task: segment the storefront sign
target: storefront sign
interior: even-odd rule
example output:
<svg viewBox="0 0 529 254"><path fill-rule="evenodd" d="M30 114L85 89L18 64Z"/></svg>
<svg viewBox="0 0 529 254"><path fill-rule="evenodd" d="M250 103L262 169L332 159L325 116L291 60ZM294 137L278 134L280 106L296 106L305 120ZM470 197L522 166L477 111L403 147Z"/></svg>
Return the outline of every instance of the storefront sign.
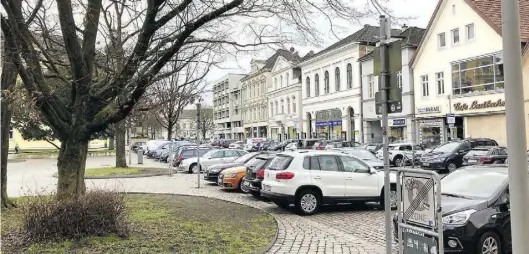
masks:
<svg viewBox="0 0 529 254"><path fill-rule="evenodd" d="M406 119L404 118L400 119L390 119L388 123L390 127L395 127L406 126Z"/></svg>
<svg viewBox="0 0 529 254"><path fill-rule="evenodd" d="M505 105L505 101L501 99L498 99L498 100L494 102L490 100L480 103L476 100L469 104L467 103L461 103L459 102L454 104L454 109L457 111L464 111L469 110L482 109L500 107L504 107Z"/></svg>
<svg viewBox="0 0 529 254"><path fill-rule="evenodd" d="M323 122L316 122L316 127L327 127L328 123L331 127L334 126L340 126L342 125L342 121L340 120L333 120L335 121Z"/></svg>
<svg viewBox="0 0 529 254"><path fill-rule="evenodd" d="M440 107L441 106L429 106L427 107L423 107L417 108L417 114L423 114L434 113L441 112Z"/></svg>
<svg viewBox="0 0 529 254"><path fill-rule="evenodd" d="M445 124L444 123L442 118L438 118L436 119L427 119L419 120L419 125L422 127L441 127Z"/></svg>

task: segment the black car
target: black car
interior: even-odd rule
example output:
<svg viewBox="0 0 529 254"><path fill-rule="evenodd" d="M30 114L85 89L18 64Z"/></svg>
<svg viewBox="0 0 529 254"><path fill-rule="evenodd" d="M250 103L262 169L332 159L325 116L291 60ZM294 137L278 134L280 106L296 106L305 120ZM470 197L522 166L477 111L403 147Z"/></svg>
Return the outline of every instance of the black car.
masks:
<svg viewBox="0 0 529 254"><path fill-rule="evenodd" d="M266 153L260 152L252 152L241 156L230 163L225 163L214 165L211 166L206 169L205 168L204 176L203 176L205 180L216 183L218 179L219 174L224 170L228 168L239 166L243 165L252 159L257 156Z"/></svg>
<svg viewBox="0 0 529 254"><path fill-rule="evenodd" d="M263 141L261 144L259 149L265 151L269 149L269 147L273 146L274 144L275 146L275 142L273 141Z"/></svg>
<svg viewBox="0 0 529 254"><path fill-rule="evenodd" d="M454 141L446 143L436 147L427 153L423 154L421 157L421 168L431 170L438 170L451 172L455 170L463 165L463 157L473 148L481 146L498 146L497 142L491 139L479 138L481 139L468 139L460 141Z"/></svg>
<svg viewBox="0 0 529 254"><path fill-rule="evenodd" d="M469 166L467 165L484 164L501 164L506 162L507 156L507 151L505 147L477 147L470 150L463 158L463 165Z"/></svg>
<svg viewBox="0 0 529 254"><path fill-rule="evenodd" d="M276 155L277 154L262 154L257 156L250 161L246 164L247 170L244 179L244 183L248 183L249 192L252 196L256 197L260 197L261 184L264 179L264 175L265 169Z"/></svg>
<svg viewBox="0 0 529 254"><path fill-rule="evenodd" d="M443 214L443 229L444 249L445 253L464 253L468 254L483 253L510 253L512 246L508 181L508 167L504 165L482 165L466 167L446 175L441 181L442 191L441 203ZM497 252L485 252L492 247L497 248ZM394 227L396 228L396 218L394 218Z"/></svg>

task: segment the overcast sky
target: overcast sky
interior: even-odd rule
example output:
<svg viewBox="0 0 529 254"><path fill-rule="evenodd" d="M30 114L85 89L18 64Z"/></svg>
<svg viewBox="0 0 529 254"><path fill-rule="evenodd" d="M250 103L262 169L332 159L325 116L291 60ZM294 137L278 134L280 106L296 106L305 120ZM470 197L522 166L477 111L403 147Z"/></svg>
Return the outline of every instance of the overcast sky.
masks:
<svg viewBox="0 0 529 254"><path fill-rule="evenodd" d="M399 21L400 24L392 24L392 28L400 28L403 22L409 26L414 26L426 28L431 15L437 3L437 0L391 0L386 3L393 11L392 15L398 17L413 17L404 21ZM250 62L252 58L265 59L273 54L273 50L256 55L247 55L234 60L225 62L221 67L212 69L206 77L209 87L212 81L214 81L229 73L248 73L250 66ZM346 29L338 34L339 38L328 32L329 28L325 22L321 22L322 26L317 28L321 32L327 34L322 38L329 38L323 44L318 47L304 47L296 45L292 45L302 56L311 50L317 52L329 46L362 28L363 24L378 25L378 17L362 20L362 24L353 24L350 28ZM204 95L204 103L211 106L213 97L211 92Z"/></svg>

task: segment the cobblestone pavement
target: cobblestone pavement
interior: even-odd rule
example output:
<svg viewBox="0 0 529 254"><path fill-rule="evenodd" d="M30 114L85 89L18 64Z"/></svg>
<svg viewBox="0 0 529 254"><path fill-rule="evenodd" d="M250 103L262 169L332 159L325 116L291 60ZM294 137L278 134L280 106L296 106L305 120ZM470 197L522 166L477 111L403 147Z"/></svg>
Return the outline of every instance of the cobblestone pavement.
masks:
<svg viewBox="0 0 529 254"><path fill-rule="evenodd" d="M205 196L239 203L262 209L273 215L277 219L279 232L276 241L268 253L360 253L364 254L383 253L385 241L384 232L384 215L382 211L370 206L363 207L341 206L323 207L320 213L312 216L300 216L293 213L293 211L281 209L272 203L263 202L254 198L250 195L246 195L232 191L224 191L213 185L201 180L202 188L197 189L197 174L176 174L172 176L164 176L140 178L101 180L86 180L87 188L104 188L118 191L160 193L168 193ZM56 171L55 160L40 160L10 164L8 191L11 196L20 196L37 191L49 191L55 189L56 180L51 176ZM97 167L103 165L111 164L113 160L90 158L87 167ZM145 166L167 166L147 160Z"/></svg>

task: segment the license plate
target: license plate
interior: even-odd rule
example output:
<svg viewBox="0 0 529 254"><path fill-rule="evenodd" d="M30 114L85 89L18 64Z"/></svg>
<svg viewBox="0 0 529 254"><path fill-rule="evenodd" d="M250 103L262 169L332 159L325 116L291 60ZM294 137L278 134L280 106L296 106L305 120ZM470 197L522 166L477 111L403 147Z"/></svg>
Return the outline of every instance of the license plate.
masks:
<svg viewBox="0 0 529 254"><path fill-rule="evenodd" d="M475 163L478 161L476 160L468 160L468 163Z"/></svg>
<svg viewBox="0 0 529 254"><path fill-rule="evenodd" d="M422 163L423 166L429 166L431 164L427 163Z"/></svg>
<svg viewBox="0 0 529 254"><path fill-rule="evenodd" d="M244 181L243 184L245 186L249 186L250 184L250 182L246 181Z"/></svg>

